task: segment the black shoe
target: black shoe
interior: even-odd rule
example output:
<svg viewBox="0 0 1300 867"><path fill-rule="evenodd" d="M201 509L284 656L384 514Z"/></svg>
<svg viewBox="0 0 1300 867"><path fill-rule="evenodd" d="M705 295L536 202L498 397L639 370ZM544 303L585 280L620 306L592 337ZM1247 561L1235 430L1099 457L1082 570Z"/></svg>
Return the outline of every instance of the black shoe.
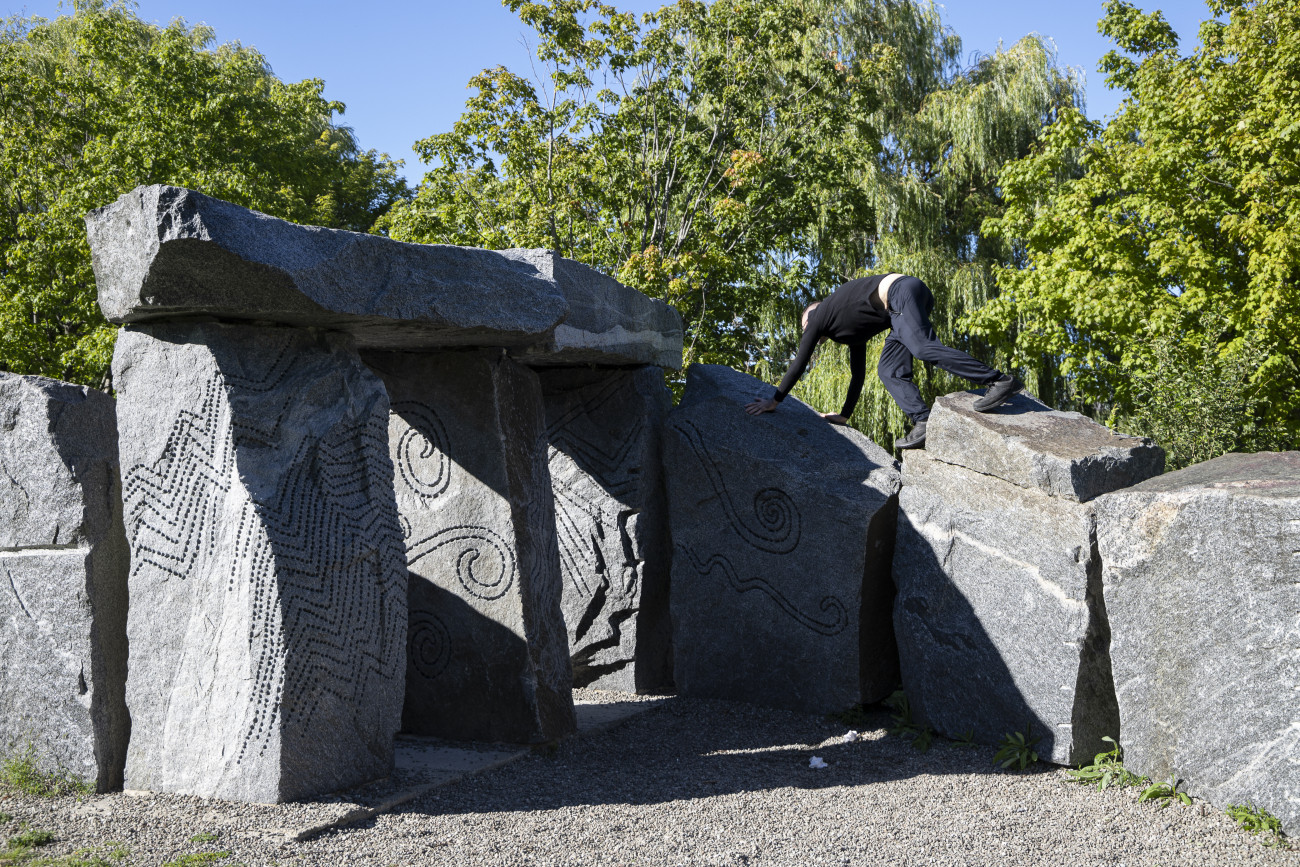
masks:
<svg viewBox="0 0 1300 867"><path fill-rule="evenodd" d="M908 449L919 448L924 444L926 437L926 421L921 421L916 423L910 432L904 437L895 441L894 446L899 449Z"/></svg>
<svg viewBox="0 0 1300 867"><path fill-rule="evenodd" d="M988 388L984 396L975 401L974 408L977 412L987 412L1003 404L1013 395L1023 389L1024 385L1017 377L1003 374L1002 378L991 384Z"/></svg>

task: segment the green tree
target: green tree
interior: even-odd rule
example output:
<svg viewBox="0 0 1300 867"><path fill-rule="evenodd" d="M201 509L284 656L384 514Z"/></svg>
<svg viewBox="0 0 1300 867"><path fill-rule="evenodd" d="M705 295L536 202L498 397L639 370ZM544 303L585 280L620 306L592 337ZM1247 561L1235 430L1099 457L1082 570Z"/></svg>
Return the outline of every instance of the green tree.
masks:
<svg viewBox="0 0 1300 867"><path fill-rule="evenodd" d="M1078 407L1134 432L1165 436L1177 406L1212 414L1239 435L1210 437L1216 446L1180 447L1174 465L1232 448L1247 449L1294 441L1300 421L1300 392L1295 385L1300 349L1300 82L1300 7L1286 0L1211 0L1208 10L1221 19L1203 22L1196 51L1180 56L1177 37L1159 12L1146 14L1123 0L1108 0L1100 29L1119 46L1101 61L1109 84L1127 94L1115 117L1104 127L1068 110L1048 129L1031 155L1003 169L1000 179L1008 210L985 223L985 232L1015 245L1018 260L998 273L1001 294L968 317L969 327L1025 365L1054 358L1053 388ZM1185 412L1181 439L1190 441ZM1219 405L1204 394L1219 391Z"/></svg>
<svg viewBox="0 0 1300 867"><path fill-rule="evenodd" d="M40 374L97 386L105 386L115 332L98 311L83 216L141 184L172 183L294 221L366 231L405 188L388 156L360 151L350 130L334 122L344 105L323 99L320 79L285 84L273 75L260 53L235 43L215 46L212 30L176 21L164 28L144 22L124 2L77 2L73 14L53 19L10 17L0 25L0 370Z"/></svg>

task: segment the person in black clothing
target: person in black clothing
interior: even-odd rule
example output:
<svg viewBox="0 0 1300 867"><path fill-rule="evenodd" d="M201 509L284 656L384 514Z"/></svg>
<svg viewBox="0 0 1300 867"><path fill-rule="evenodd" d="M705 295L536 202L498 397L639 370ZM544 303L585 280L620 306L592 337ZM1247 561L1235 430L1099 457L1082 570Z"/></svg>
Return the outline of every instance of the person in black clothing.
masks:
<svg viewBox="0 0 1300 867"><path fill-rule="evenodd" d="M926 423L930 412L912 378L914 357L989 388L975 404L977 411L986 412L1004 403L1024 386L1019 379L992 369L964 352L944 345L937 338L929 317L935 301L929 288L917 277L895 274L866 276L843 284L829 298L811 305L803 313L803 333L798 352L771 399L754 401L745 408L752 416L775 410L804 373L816 346L826 338L850 346L851 379L842 411L822 416L833 423L846 424L859 398L864 384L866 341L888 328L890 332L881 352L877 371L884 385L915 427L894 445L900 448L915 448L924 444Z"/></svg>

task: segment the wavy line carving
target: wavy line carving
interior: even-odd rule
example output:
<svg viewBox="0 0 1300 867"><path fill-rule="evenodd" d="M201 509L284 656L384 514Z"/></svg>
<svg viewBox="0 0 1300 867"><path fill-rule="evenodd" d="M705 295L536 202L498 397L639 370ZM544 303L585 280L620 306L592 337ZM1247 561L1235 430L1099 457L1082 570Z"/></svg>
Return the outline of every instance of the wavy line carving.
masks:
<svg viewBox="0 0 1300 867"><path fill-rule="evenodd" d="M738 576L733 565L724 555L714 554L705 561L701 561L694 552L678 544L675 550L686 555L697 572L704 577L716 569L721 570L732 588L741 593L753 590L759 590L770 598L788 615L804 626L822 635L833 636L843 631L848 623L848 613L843 603L834 595L827 595L821 600L820 608L823 613L832 615L830 622L819 620L803 612L772 585L760 577L744 578Z"/></svg>
<svg viewBox="0 0 1300 867"><path fill-rule="evenodd" d="M764 488L755 494L752 502L754 517L752 523L736 508L721 472L708 453L702 433L690 420L679 419L672 426L682 435L700 462L731 525L746 542L760 551L773 554L789 554L797 548L801 538L801 516L793 500L786 492L774 487Z"/></svg>

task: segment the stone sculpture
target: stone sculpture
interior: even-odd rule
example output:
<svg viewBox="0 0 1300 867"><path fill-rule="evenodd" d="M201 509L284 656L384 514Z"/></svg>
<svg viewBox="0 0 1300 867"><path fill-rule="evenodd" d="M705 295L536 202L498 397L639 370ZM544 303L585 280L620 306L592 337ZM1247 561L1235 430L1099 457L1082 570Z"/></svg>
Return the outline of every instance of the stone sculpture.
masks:
<svg viewBox="0 0 1300 867"><path fill-rule="evenodd" d="M971 732L980 743L997 744L1007 733L1020 732L1038 740L1037 753L1059 764L1091 759L1120 730L1107 650L1109 638L1096 545L1093 496L1162 471L1164 452L1146 440L1117 435L1079 414L1054 411L1026 395L1016 395L995 414L974 412L975 393L961 392L937 399L930 419L928 448L905 455L893 575L898 589L895 620L904 686L915 716L949 737Z"/></svg>
<svg viewBox="0 0 1300 867"><path fill-rule="evenodd" d="M1281 453L1230 454L1153 479L1098 499L1098 545L1103 565L1102 580L1111 628L1111 654L1120 718L1119 736L1128 768L1158 780L1183 779L1188 792L1217 806L1252 803L1278 816L1287 834L1300 834L1300 613L1300 452Z"/></svg>
<svg viewBox="0 0 1300 867"><path fill-rule="evenodd" d="M0 373L0 752L29 757L45 772L67 773L104 791L120 788L130 724L125 705L128 552L122 532L114 401L103 392L43 378Z"/></svg>
<svg viewBox="0 0 1300 867"><path fill-rule="evenodd" d="M673 546L671 609L674 629L674 673L679 694L732 699L810 712L831 712L887 697L898 681L891 621L889 569L900 477L890 456L854 430L830 424L798 400L788 399L777 412L755 418L745 414L744 405L771 388L746 375L718 365L694 365L689 370L685 395L665 427L664 453Z"/></svg>
<svg viewBox="0 0 1300 867"><path fill-rule="evenodd" d="M660 429L672 403L659 367L629 370L550 368L540 371L546 414L549 469L554 496L563 588L563 600L575 685L644 693L668 692L672 684L668 590L671 553L661 469Z"/></svg>
<svg viewBox="0 0 1300 867"><path fill-rule="evenodd" d="M454 738L528 743L554 739L575 731L568 652L560 600L559 556L545 445L543 403L537 374L496 350L472 352L424 353L368 353L364 358L381 377L392 399L388 436L409 570L410 631L403 731Z"/></svg>
<svg viewBox="0 0 1300 867"><path fill-rule="evenodd" d="M113 367L117 390L126 536L131 546L128 703L134 725L125 772L127 788L177 792L244 801L275 802L328 792L389 774L402 703L406 619L406 574L387 447L388 399L381 383L340 337L306 330L207 323L171 323L129 327L119 334Z"/></svg>

